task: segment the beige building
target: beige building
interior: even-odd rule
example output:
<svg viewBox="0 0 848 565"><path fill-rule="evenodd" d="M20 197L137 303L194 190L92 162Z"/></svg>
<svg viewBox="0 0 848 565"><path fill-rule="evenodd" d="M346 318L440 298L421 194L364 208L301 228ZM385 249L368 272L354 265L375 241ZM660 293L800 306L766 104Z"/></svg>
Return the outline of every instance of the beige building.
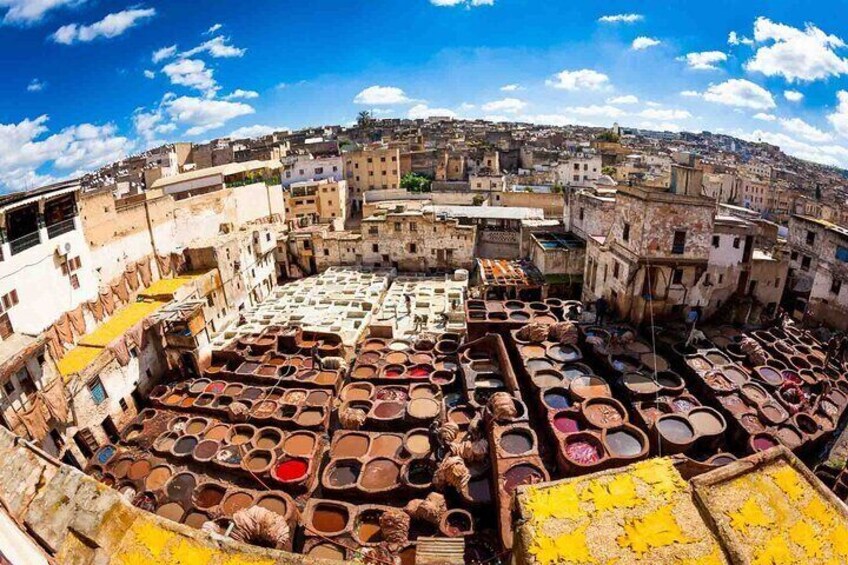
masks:
<svg viewBox="0 0 848 565"><path fill-rule="evenodd" d="M285 199L285 215L290 226L299 227L316 224L325 224L338 220L343 225L347 215L347 181L343 180L339 181L326 179L315 181L304 181L291 184L284 193Z"/></svg>
<svg viewBox="0 0 848 565"><path fill-rule="evenodd" d="M378 146L370 147L344 154L345 170L345 177L348 183L349 192L348 196L352 212L358 212L362 206L363 192L371 190L399 189L400 185L400 149Z"/></svg>

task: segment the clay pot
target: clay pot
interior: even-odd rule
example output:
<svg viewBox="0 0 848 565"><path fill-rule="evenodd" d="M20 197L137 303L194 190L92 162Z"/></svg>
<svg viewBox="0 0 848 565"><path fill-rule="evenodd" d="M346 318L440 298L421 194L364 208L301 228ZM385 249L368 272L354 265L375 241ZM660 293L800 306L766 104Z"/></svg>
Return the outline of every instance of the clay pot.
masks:
<svg viewBox="0 0 848 565"><path fill-rule="evenodd" d="M215 440L206 439L199 442L194 448L192 454L193 459L201 463L205 463L214 460L220 446L219 442Z"/></svg>
<svg viewBox="0 0 848 565"><path fill-rule="evenodd" d="M689 421L693 427L696 434L701 437L719 437L723 435L727 428L726 422L723 416L717 411L708 407L697 407L688 412Z"/></svg>
<svg viewBox="0 0 848 565"><path fill-rule="evenodd" d="M398 487L401 475L401 465L393 459L387 458L374 458L367 462L363 467L357 484L359 489L366 493L373 493L388 492Z"/></svg>
<svg viewBox="0 0 848 565"><path fill-rule="evenodd" d="M226 440L229 445L240 446L251 442L255 436L256 432L256 428L254 426L247 424L236 424L231 427L229 432L227 435Z"/></svg>
<svg viewBox="0 0 848 565"><path fill-rule="evenodd" d="M612 428L620 426L627 421L627 413L623 406L618 401L611 398L596 398L587 399L582 405L581 409L584 417L588 423L598 428Z"/></svg>
<svg viewBox="0 0 848 565"><path fill-rule="evenodd" d="M648 437L643 431L636 427L629 424L625 424L616 428L610 428L602 430L601 440L605 448L611 459L628 460L636 460L645 457L648 453L650 445Z"/></svg>
<svg viewBox="0 0 848 565"><path fill-rule="evenodd" d="M349 506L333 502L325 501L313 501L312 505L306 507L304 518L307 525L307 532L314 532L326 537L331 537L339 535L349 530L351 519L351 512Z"/></svg>
<svg viewBox="0 0 848 565"><path fill-rule="evenodd" d="M249 472L254 475L262 475L270 470L276 461L276 457L274 451L267 449L250 449L244 456L241 465L242 469Z"/></svg>
<svg viewBox="0 0 848 565"><path fill-rule="evenodd" d="M171 455L178 458L185 458L190 456L200 441L200 437L193 435L183 435L176 440L170 450Z"/></svg>
<svg viewBox="0 0 848 565"><path fill-rule="evenodd" d="M439 531L447 537L462 537L472 535L474 530L473 526L474 522L472 515L466 510L456 508L448 510L443 516L439 524Z"/></svg>
<svg viewBox="0 0 848 565"><path fill-rule="evenodd" d="M563 441L562 448L562 455L568 465L576 469L598 469L605 462L608 457L603 442L596 434L588 432L577 432L568 435Z"/></svg>
<svg viewBox="0 0 848 565"><path fill-rule="evenodd" d="M750 451L754 453L768 450L768 449L778 446L780 443L773 435L767 432L760 432L750 437L748 445Z"/></svg>
<svg viewBox="0 0 848 565"><path fill-rule="evenodd" d="M192 496L192 503L198 508L206 510L217 507L223 499L226 492L226 488L219 484L211 482L207 482L196 487Z"/></svg>
<svg viewBox="0 0 848 565"><path fill-rule="evenodd" d="M672 454L681 453L689 449L694 443L697 437L693 426L689 419L684 416L673 414L668 414L658 417L655 425L658 435L660 445L664 454Z"/></svg>
<svg viewBox="0 0 848 565"><path fill-rule="evenodd" d="M329 490L351 490L356 488L362 469L362 463L355 459L333 459L324 470L322 477L322 483L323 487Z"/></svg>
<svg viewBox="0 0 848 565"><path fill-rule="evenodd" d="M583 376L575 378L571 383L569 389L572 396L579 401L583 401L590 398L605 397L611 397L611 393L609 385L602 378L592 375L588 376Z"/></svg>

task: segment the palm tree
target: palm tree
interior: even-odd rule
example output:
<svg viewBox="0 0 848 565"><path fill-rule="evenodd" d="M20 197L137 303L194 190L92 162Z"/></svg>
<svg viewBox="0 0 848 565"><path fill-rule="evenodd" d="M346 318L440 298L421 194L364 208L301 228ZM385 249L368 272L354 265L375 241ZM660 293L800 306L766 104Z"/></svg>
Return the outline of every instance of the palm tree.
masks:
<svg viewBox="0 0 848 565"><path fill-rule="evenodd" d="M359 127L365 128L370 127L373 123L373 117L371 111L360 111L357 118L357 123Z"/></svg>

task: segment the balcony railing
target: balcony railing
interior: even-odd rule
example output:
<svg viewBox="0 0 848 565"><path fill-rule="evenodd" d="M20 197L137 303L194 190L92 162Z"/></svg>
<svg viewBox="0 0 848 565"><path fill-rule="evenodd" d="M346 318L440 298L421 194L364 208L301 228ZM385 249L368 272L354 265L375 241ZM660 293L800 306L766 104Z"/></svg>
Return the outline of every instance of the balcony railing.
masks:
<svg viewBox="0 0 848 565"><path fill-rule="evenodd" d="M12 255L14 255L41 243L40 233L37 231L10 241L10 250Z"/></svg>
<svg viewBox="0 0 848 565"><path fill-rule="evenodd" d="M48 239L52 239L75 229L75 217L67 219L47 226Z"/></svg>

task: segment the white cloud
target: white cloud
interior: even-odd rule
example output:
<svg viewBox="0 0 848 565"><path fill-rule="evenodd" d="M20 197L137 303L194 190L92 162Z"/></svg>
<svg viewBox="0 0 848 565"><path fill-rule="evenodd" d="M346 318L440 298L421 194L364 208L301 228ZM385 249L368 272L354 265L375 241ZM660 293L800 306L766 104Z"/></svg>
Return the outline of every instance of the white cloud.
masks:
<svg viewBox="0 0 848 565"><path fill-rule="evenodd" d="M32 24L41 20L47 12L63 7L77 5L86 1L84 0L0 0L0 9L6 9L3 21L8 24Z"/></svg>
<svg viewBox="0 0 848 565"><path fill-rule="evenodd" d="M463 6L469 8L483 6L493 6L495 0L430 0L430 3L435 6L446 7Z"/></svg>
<svg viewBox="0 0 848 565"><path fill-rule="evenodd" d="M767 76L780 76L790 82L819 80L848 73L848 60L839 56L834 49L846 47L844 41L836 36L827 34L812 24L807 24L804 30L783 24L773 22L766 17L758 17L754 24L754 38L759 44L768 42L772 44L758 47L754 57L745 64L746 70L760 72Z"/></svg>
<svg viewBox="0 0 848 565"><path fill-rule="evenodd" d="M776 121L776 116L772 114L761 112L752 115L753 118L758 120L770 122Z"/></svg>
<svg viewBox="0 0 848 565"><path fill-rule="evenodd" d="M180 54L180 57L188 58L203 53L207 53L214 58L223 58L242 57L247 50L243 48L238 48L229 44L229 38L221 36L217 36L193 48Z"/></svg>
<svg viewBox="0 0 848 565"><path fill-rule="evenodd" d="M284 127L277 127L258 124L239 128L231 132L228 136L233 139L243 139L260 137L266 135L279 131L284 131L288 129Z"/></svg>
<svg viewBox="0 0 848 565"><path fill-rule="evenodd" d="M785 99L791 102L799 102L804 98L804 94L798 91L794 90L785 90L783 94Z"/></svg>
<svg viewBox="0 0 848 565"><path fill-rule="evenodd" d="M778 146L785 152L796 157L828 165L848 167L848 148L835 144L817 145L799 140L783 133L770 132L757 130L751 133L734 132L738 137L753 141L761 141Z"/></svg>
<svg viewBox="0 0 848 565"><path fill-rule="evenodd" d="M489 102L482 105L481 109L486 112L503 112L511 114L517 113L526 108L527 103L517 98L505 98L503 99Z"/></svg>
<svg viewBox="0 0 848 565"><path fill-rule="evenodd" d="M684 90L679 93L681 96L686 97L700 97L701 93L698 92L693 90Z"/></svg>
<svg viewBox="0 0 848 565"><path fill-rule="evenodd" d="M42 115L34 119L26 119L16 124L0 124L0 185L13 189L29 188L55 180L52 175L39 173L38 169L48 165L65 175L78 170L89 170L119 159L126 155L131 148L131 143L124 137L116 135L117 129L112 123L101 126L89 124L74 125L46 137L48 116Z"/></svg>
<svg viewBox="0 0 848 565"><path fill-rule="evenodd" d="M46 86L46 82L42 81L37 78L33 78L28 84L26 88L28 92L39 92L43 90Z"/></svg>
<svg viewBox="0 0 848 565"><path fill-rule="evenodd" d="M563 114L584 117L597 117L613 119L626 115L626 112L616 107L608 105L590 105L588 106L571 106L563 109Z"/></svg>
<svg viewBox="0 0 848 565"><path fill-rule="evenodd" d="M619 96L613 97L606 99L607 104L637 104L640 100L634 95L623 95Z"/></svg>
<svg viewBox="0 0 848 565"><path fill-rule="evenodd" d="M762 110L772 109L776 106L771 93L753 82L743 79L731 79L722 83L711 85L703 95L704 99L711 102L732 106Z"/></svg>
<svg viewBox="0 0 848 565"><path fill-rule="evenodd" d="M780 123L783 128L791 133L797 134L810 141L817 143L824 143L833 140L832 135L821 130L811 125L799 118L794 118L790 119L779 119Z"/></svg>
<svg viewBox="0 0 848 565"><path fill-rule="evenodd" d="M358 93L354 99L354 103L365 105L387 105L411 103L415 101L410 99L402 89L396 87L375 85L365 89Z"/></svg>
<svg viewBox="0 0 848 565"><path fill-rule="evenodd" d="M211 35L220 30L223 26L223 25L219 23L215 23L209 28L208 28L206 32L203 33L206 35Z"/></svg>
<svg viewBox="0 0 848 565"><path fill-rule="evenodd" d="M475 109L476 109L476 105L471 103L466 102L462 102L464 103L460 104L459 109L463 111L469 111Z"/></svg>
<svg viewBox="0 0 848 565"><path fill-rule="evenodd" d="M162 70L173 84L194 88L207 93L214 93L218 88L217 84L213 77L213 73L212 69L207 68L204 61L197 59L179 59L164 66Z"/></svg>
<svg viewBox="0 0 848 565"><path fill-rule="evenodd" d="M657 40L657 39L645 36L640 36L632 41L631 48L634 50L643 50L655 46L660 45L661 41Z"/></svg>
<svg viewBox="0 0 848 565"><path fill-rule="evenodd" d="M836 111L826 117L837 132L844 137L848 137L848 91L841 90L837 92L837 106Z"/></svg>
<svg viewBox="0 0 848 565"><path fill-rule="evenodd" d="M678 124L671 122L662 122L646 121L642 121L637 124L638 127L644 129L658 131L666 131L677 132L681 130L680 126Z"/></svg>
<svg viewBox="0 0 848 565"><path fill-rule="evenodd" d="M254 99L259 97L259 93L255 91L239 89L235 89L232 93L223 97L224 100L243 99Z"/></svg>
<svg viewBox="0 0 848 565"><path fill-rule="evenodd" d="M609 77L605 74L589 69L581 69L573 71L564 70L554 76L546 81L546 85L554 88L571 91L588 90L599 90L609 85Z"/></svg>
<svg viewBox="0 0 848 565"><path fill-rule="evenodd" d="M183 127L187 127L186 135L198 135L222 126L234 118L255 113L254 108L245 103L194 97L184 96L168 100L163 103L164 110L174 123Z"/></svg>
<svg viewBox="0 0 848 565"><path fill-rule="evenodd" d="M504 92L513 92L523 90L523 86L522 88L519 84L508 84L501 87L500 90Z"/></svg>
<svg viewBox="0 0 848 565"><path fill-rule="evenodd" d="M157 50L153 53L151 58L153 63L158 63L164 60L172 57L176 54L177 50L177 45L170 45L172 46L163 47Z"/></svg>
<svg viewBox="0 0 848 565"><path fill-rule="evenodd" d="M728 37L727 43L734 46L742 44L747 45L753 45L754 41L748 37L738 35L736 31L730 31Z"/></svg>
<svg viewBox="0 0 848 565"><path fill-rule="evenodd" d="M119 36L129 29L155 16L156 10L151 7L146 9L131 9L109 14L102 19L89 25L82 25L75 23L64 25L51 35L52 40L61 44L70 45L77 42L89 42L99 38L113 38Z"/></svg>
<svg viewBox="0 0 848 565"><path fill-rule="evenodd" d="M625 23L629 24L644 20L644 15L633 13L621 13L623 14L607 15L598 18L598 22L605 23Z"/></svg>
<svg viewBox="0 0 848 565"><path fill-rule="evenodd" d="M457 116L455 112L449 109L443 108L431 108L425 104L421 103L422 104L417 104L409 109L408 114L408 119L425 119L431 117L445 117L456 118Z"/></svg>
<svg viewBox="0 0 848 565"><path fill-rule="evenodd" d="M651 120L667 121L672 120L679 120L691 118L692 116L688 111L677 109L662 109L648 108L640 112L638 116Z"/></svg>
<svg viewBox="0 0 848 565"><path fill-rule="evenodd" d="M147 69L146 68L143 72L144 76L149 79L154 79L156 75L154 71Z"/></svg>
<svg viewBox="0 0 848 565"><path fill-rule="evenodd" d="M686 62L689 68L696 70L715 70L718 68L716 64L727 60L727 56L724 52L718 51L706 51L704 52L695 52L689 53L682 57L680 59Z"/></svg>

